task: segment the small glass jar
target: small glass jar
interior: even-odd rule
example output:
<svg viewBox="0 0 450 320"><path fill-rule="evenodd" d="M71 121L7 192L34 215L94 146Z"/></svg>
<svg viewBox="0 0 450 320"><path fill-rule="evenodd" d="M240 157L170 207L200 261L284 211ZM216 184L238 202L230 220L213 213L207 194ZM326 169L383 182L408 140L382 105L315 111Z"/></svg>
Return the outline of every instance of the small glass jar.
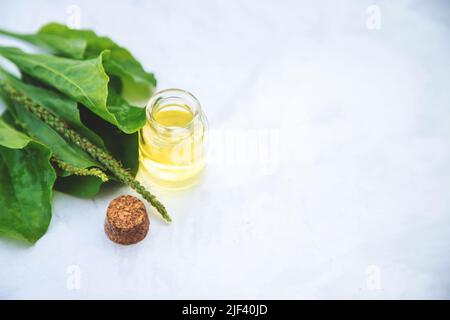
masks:
<svg viewBox="0 0 450 320"><path fill-rule="evenodd" d="M148 177L150 181L162 187L173 189L181 189L186 188L196 183L204 169L206 163L205 159L206 153L205 143L207 128L207 120L201 108L199 101L189 92L179 89L168 89L155 93L146 106L147 122L139 133L139 147L140 167L144 177Z"/></svg>

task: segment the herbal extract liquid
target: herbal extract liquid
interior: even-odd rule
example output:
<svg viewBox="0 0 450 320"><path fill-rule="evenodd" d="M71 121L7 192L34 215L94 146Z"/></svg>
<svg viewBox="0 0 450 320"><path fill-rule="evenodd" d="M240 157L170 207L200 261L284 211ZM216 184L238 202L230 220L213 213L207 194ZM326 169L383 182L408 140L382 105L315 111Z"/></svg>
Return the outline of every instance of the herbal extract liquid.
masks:
<svg viewBox="0 0 450 320"><path fill-rule="evenodd" d="M186 91L178 89L168 89L156 93L150 100L146 108L147 116L147 123L140 131L139 138L140 168L142 176L150 182L169 189L181 189L189 187L197 182L205 166L205 136L207 128L207 121L198 101L193 95Z"/></svg>

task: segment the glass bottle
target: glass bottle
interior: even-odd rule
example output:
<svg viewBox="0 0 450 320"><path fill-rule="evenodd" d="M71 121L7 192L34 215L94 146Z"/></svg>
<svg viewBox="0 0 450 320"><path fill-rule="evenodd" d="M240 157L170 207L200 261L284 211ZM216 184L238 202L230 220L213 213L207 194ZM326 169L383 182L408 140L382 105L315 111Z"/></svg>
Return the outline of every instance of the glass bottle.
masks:
<svg viewBox="0 0 450 320"><path fill-rule="evenodd" d="M199 101L189 92L179 89L168 89L155 93L146 106L147 124L139 131L139 151L140 169L144 178L148 178L150 182L169 189L181 189L186 188L196 183L204 170L206 162L205 158L206 154L205 143L207 128L207 120L201 108Z"/></svg>

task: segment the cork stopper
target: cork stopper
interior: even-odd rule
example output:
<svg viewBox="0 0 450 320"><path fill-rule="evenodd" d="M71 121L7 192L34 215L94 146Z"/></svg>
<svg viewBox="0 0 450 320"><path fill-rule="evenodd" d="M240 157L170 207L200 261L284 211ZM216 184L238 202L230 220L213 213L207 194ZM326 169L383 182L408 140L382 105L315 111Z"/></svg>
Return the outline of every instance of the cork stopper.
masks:
<svg viewBox="0 0 450 320"><path fill-rule="evenodd" d="M143 202L135 197L129 195L125 195L116 198L112 200L108 207L104 226L105 232L109 239L116 243L127 245L130 244L134 244L144 239L147 234L149 227L149 221L145 206Z"/></svg>

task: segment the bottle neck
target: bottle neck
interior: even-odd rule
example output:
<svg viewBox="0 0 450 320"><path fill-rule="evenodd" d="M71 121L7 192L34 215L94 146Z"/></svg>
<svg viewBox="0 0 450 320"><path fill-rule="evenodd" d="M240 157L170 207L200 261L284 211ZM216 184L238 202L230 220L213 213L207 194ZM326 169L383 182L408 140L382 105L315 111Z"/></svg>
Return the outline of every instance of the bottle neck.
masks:
<svg viewBox="0 0 450 320"><path fill-rule="evenodd" d="M147 120L152 128L162 137L173 139L181 139L190 135L194 132L197 126L200 125L202 113L200 105L198 101L193 95L186 91L177 89L167 89L159 92L152 97L148 104L146 109L147 113Z"/></svg>

